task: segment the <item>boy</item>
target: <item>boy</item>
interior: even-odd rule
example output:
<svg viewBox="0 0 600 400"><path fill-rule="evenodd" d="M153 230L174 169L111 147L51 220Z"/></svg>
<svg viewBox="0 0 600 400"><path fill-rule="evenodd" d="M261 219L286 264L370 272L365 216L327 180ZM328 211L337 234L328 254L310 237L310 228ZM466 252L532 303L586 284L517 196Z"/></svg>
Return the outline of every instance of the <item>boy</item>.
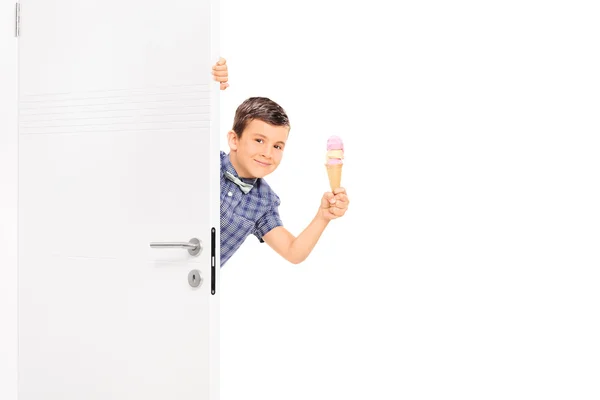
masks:
<svg viewBox="0 0 600 400"><path fill-rule="evenodd" d="M289 120L284 110L276 102L264 97L253 97L246 100L237 108L232 129L228 133L227 137L230 150L229 154L221 153L220 233L221 237L221 267L225 264L250 234L254 234L261 243L265 242L285 259L294 264L298 264L307 258L330 221L344 215L349 205L349 200L344 188L338 188L331 192L324 193L316 215L306 228L296 237L284 228L278 212L279 198L263 178L274 171L281 161L290 129ZM221 90L228 88L226 61L221 58L213 69L214 79L221 82Z"/></svg>

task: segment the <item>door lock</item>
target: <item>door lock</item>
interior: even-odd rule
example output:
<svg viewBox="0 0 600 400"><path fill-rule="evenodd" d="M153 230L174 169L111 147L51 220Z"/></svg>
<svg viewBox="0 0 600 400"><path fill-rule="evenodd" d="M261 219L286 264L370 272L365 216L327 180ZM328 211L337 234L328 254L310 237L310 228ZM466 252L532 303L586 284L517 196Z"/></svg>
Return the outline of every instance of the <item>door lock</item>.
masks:
<svg viewBox="0 0 600 400"><path fill-rule="evenodd" d="M191 270L188 275L188 281L191 287L197 287L201 284L203 280L200 274L200 271L195 269L196 270Z"/></svg>

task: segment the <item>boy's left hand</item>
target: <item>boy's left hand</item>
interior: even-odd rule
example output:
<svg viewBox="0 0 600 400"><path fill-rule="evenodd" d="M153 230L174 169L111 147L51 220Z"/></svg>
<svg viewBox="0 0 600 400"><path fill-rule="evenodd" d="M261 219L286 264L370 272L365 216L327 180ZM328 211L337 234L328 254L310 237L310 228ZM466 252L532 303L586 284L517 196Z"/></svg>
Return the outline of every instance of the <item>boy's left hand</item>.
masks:
<svg viewBox="0 0 600 400"><path fill-rule="evenodd" d="M348 209L349 201L345 188L337 188L332 192L328 192L324 193L321 201L321 205L319 211L319 215L328 221L342 217Z"/></svg>
<svg viewBox="0 0 600 400"><path fill-rule="evenodd" d="M226 60L224 58L220 57L219 61L212 67L213 80L220 82L220 90L225 90L230 85L227 83L228 79L228 69L226 64Z"/></svg>

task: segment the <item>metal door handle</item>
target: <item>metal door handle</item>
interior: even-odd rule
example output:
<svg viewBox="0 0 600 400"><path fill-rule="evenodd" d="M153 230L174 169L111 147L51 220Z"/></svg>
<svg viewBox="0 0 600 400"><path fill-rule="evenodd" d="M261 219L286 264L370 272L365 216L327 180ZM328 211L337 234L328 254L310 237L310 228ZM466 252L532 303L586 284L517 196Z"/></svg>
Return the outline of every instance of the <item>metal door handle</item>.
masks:
<svg viewBox="0 0 600 400"><path fill-rule="evenodd" d="M149 247L156 248L182 248L187 249L190 255L197 256L201 252L203 247L201 242L196 238L192 238L188 243L184 242L151 242Z"/></svg>

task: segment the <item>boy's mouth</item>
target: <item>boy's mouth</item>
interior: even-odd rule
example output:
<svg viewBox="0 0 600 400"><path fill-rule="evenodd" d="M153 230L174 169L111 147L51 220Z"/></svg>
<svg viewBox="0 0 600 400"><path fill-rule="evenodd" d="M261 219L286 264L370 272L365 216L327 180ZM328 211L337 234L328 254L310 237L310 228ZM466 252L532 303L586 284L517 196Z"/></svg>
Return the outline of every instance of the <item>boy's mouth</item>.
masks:
<svg viewBox="0 0 600 400"><path fill-rule="evenodd" d="M269 167L271 164L266 163L258 161L259 160L253 160L256 162L260 165L264 167Z"/></svg>

